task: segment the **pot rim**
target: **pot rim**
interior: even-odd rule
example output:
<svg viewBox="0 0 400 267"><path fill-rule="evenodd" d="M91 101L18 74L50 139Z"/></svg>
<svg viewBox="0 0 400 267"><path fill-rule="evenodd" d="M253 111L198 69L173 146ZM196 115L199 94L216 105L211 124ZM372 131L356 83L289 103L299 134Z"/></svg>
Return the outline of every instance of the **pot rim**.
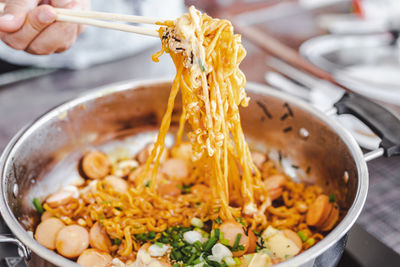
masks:
<svg viewBox="0 0 400 267"><path fill-rule="evenodd" d="M16 218L7 204L4 184L5 178L5 171L12 158L12 155L22 141L30 137L28 136L49 119L60 115L67 111L71 108L97 98L118 92L133 90L141 86L148 86L166 83L171 83L171 78L161 78L159 79L135 80L130 80L98 87L83 94L72 100L66 102L55 107L24 127L13 137L4 150L0 158L0 211L1 215L13 234L36 254L48 261L58 266L79 266L78 264L61 256L39 244L21 225ZM278 98L283 99L295 104L327 124L338 135L348 148L356 164L358 176L358 184L355 198L351 206L346 215L338 225L322 240L310 248L296 256L275 266L297 266L309 262L319 256L329 248L348 232L360 214L366 199L368 190L368 182L369 178L367 166L362 152L359 146L351 134L340 125L337 121L320 111L314 108L309 104L285 93L274 90L266 85L248 82L246 86L246 90L263 95L270 95Z"/></svg>

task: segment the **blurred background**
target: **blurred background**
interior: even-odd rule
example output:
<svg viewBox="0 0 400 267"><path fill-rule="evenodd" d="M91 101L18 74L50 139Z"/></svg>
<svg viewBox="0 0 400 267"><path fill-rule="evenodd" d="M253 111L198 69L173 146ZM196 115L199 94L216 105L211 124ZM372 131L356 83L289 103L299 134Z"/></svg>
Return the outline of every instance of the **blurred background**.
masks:
<svg viewBox="0 0 400 267"><path fill-rule="evenodd" d="M249 81L261 83L296 96L324 111L328 111L343 93L337 82L384 105L396 114L400 115L400 0L243 0L167 1L161 5L155 1L132 1L114 0L112 6L106 1L93 1L93 10L174 18L181 15L190 4L212 16L229 19L241 35L248 54L241 66ZM20 128L51 108L98 86L134 79L144 79L164 77L172 77L174 70L168 57L163 57L159 63L152 62L151 55L161 47L158 40L126 33L90 28L78 38L77 43L66 53L44 57L28 55L24 52L14 50L0 43L0 152ZM357 223L350 232L347 242L347 249L338 266L400 266L400 158L379 158L368 163L370 174L370 188L366 205ZM349 116L343 115L335 118L350 131L365 151L376 149L380 141L365 125ZM0 266L24 266L14 247L0 245ZM0 232L7 232L6 227L2 224Z"/></svg>

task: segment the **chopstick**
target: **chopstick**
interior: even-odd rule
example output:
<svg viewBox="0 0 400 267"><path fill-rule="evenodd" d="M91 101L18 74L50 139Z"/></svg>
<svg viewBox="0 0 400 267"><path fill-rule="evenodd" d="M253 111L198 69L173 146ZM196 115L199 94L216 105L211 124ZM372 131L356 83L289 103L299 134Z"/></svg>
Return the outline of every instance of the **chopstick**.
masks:
<svg viewBox="0 0 400 267"><path fill-rule="evenodd" d="M130 25L111 22L107 22L99 20L81 17L72 16L66 15L61 15L57 14L57 21L88 25L93 26L109 29L122 31L127 32L135 33L148 36L159 37L159 35L157 31L153 29L149 29L147 28Z"/></svg>
<svg viewBox="0 0 400 267"><path fill-rule="evenodd" d="M158 31L154 29L147 28L131 25L112 22L102 21L105 20L111 20L129 22L133 23L156 24L164 20L156 18L149 17L128 15L124 14L119 14L103 12L72 10L59 8L55 8L57 15L56 21L65 22L88 25L93 26L110 29L128 32L135 33L148 36L159 37ZM0 12L3 12L5 5L4 3L0 3Z"/></svg>
<svg viewBox="0 0 400 267"><path fill-rule="evenodd" d="M105 20L123 21L125 22L136 23L151 24L155 24L159 22L163 22L163 20L159 18L151 17L137 16L133 15L119 14L105 12L91 11L75 10L69 9L55 8L57 13L57 14L64 15L89 18Z"/></svg>
<svg viewBox="0 0 400 267"><path fill-rule="evenodd" d="M240 23L233 18L230 18L236 30L237 31L242 34L242 36L265 51L269 54L274 56L286 62L294 67L298 68L320 79L328 81L336 86L340 87L349 93L350 89L336 81L334 77L328 72L314 65L305 59L294 49L284 44L272 36L254 27L241 25Z"/></svg>

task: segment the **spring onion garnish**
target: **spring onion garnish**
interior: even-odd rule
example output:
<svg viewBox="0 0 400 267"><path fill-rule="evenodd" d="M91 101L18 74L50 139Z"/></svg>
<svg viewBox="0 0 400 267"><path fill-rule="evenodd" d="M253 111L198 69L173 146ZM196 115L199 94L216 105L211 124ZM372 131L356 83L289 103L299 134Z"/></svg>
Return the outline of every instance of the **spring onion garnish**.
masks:
<svg viewBox="0 0 400 267"><path fill-rule="evenodd" d="M220 237L220 228L219 230L218 228L214 230L214 238L215 236L218 240Z"/></svg>
<svg viewBox="0 0 400 267"><path fill-rule="evenodd" d="M237 265L236 264L235 260L231 257L225 257L223 260L229 267L233 266Z"/></svg>
<svg viewBox="0 0 400 267"><path fill-rule="evenodd" d="M234 259L236 265L238 266L242 264L241 260L237 257L232 258Z"/></svg>
<svg viewBox="0 0 400 267"><path fill-rule="evenodd" d="M336 197L334 193L333 193L329 195L329 202L331 203L335 203L336 201Z"/></svg>
<svg viewBox="0 0 400 267"><path fill-rule="evenodd" d="M160 242L155 242L154 244L159 247L162 248L163 248L164 244Z"/></svg>
<svg viewBox="0 0 400 267"><path fill-rule="evenodd" d="M156 233L153 231L147 233L143 233L135 235L135 238L139 241L145 241L154 240L155 236L156 238Z"/></svg>
<svg viewBox="0 0 400 267"><path fill-rule="evenodd" d="M202 220L198 218L194 217L191 220L191 225L195 226L193 227L203 228L204 226L204 224Z"/></svg>
<svg viewBox="0 0 400 267"><path fill-rule="evenodd" d="M222 224L222 222L221 218L218 217L218 218L213 221L217 224Z"/></svg>
<svg viewBox="0 0 400 267"><path fill-rule="evenodd" d="M191 189L192 185L177 185L177 188L181 190L183 194L184 193L190 193L191 191Z"/></svg>
<svg viewBox="0 0 400 267"><path fill-rule="evenodd" d="M113 240L115 245L119 246L122 242L119 238L116 238Z"/></svg>
<svg viewBox="0 0 400 267"><path fill-rule="evenodd" d="M42 214L44 211L43 207L39 199L38 198L34 198L32 202L35 208L38 213Z"/></svg>
<svg viewBox="0 0 400 267"><path fill-rule="evenodd" d="M201 59L199 57L198 62L198 63L202 72L205 72L206 70L203 64Z"/></svg>
<svg viewBox="0 0 400 267"><path fill-rule="evenodd" d="M238 217L237 216L236 221L244 226L246 226L246 225L242 217Z"/></svg>
<svg viewBox="0 0 400 267"><path fill-rule="evenodd" d="M305 242L307 240L307 236L301 231L297 231L299 232L297 233L300 238L302 241L303 242Z"/></svg>
<svg viewBox="0 0 400 267"><path fill-rule="evenodd" d="M310 238L308 239L307 239L306 243L311 246L315 244L315 239L314 238Z"/></svg>
<svg viewBox="0 0 400 267"><path fill-rule="evenodd" d="M240 240L242 235L241 234L237 234L234 244L232 248L232 251L238 251L239 245Z"/></svg>
<svg viewBox="0 0 400 267"><path fill-rule="evenodd" d="M150 187L150 181L147 181L145 185L145 187Z"/></svg>
<svg viewBox="0 0 400 267"><path fill-rule="evenodd" d="M203 244L203 249L204 251L208 251L217 243L218 239L218 237L217 239L214 235L214 237L211 237L208 241Z"/></svg>

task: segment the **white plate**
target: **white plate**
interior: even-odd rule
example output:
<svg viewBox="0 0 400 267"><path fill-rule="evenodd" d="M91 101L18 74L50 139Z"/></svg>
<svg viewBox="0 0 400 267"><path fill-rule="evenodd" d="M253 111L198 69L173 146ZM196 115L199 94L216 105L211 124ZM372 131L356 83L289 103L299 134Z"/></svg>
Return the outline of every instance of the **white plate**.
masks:
<svg viewBox="0 0 400 267"><path fill-rule="evenodd" d="M321 68L333 74L336 80L356 92L371 98L400 106L400 46L396 42L391 34L385 33L380 34L356 35L327 35L314 38L307 41L300 46L300 53L311 62Z"/></svg>

